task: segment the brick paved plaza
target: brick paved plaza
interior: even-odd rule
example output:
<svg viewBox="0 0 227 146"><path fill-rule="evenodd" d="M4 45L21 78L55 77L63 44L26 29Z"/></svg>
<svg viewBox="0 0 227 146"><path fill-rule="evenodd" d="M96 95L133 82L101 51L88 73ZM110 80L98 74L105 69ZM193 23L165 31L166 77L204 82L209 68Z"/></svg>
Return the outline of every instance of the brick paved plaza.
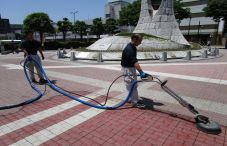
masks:
<svg viewBox="0 0 227 146"><path fill-rule="evenodd" d="M157 61L142 62L144 71L154 75L158 75L162 79L168 79L168 87L180 94L183 98L191 103L203 114L218 122L222 125L222 133L218 135L205 134L197 129L193 119L193 115L167 94L155 83L139 85L139 94L150 103L151 108L143 110L135 108L130 108L129 103L117 110L98 110L79 103L57 93L48 88L45 96L40 100L32 104L23 107L10 110L0 111L0 145L22 145L20 146L35 145L51 146L60 145L78 145L82 146L87 145L111 145L156 146L227 146L227 50L220 50L220 53L225 55L219 58L204 60L197 59L193 61L173 60L167 63L161 63ZM121 74L121 68L119 63L101 63L81 61L70 62L69 59L55 60L56 52L45 52L46 58L43 64L47 74L51 79L56 79L58 85L72 92L88 96L103 102L103 98L109 85L113 79ZM18 63L23 59L22 54L0 56L0 106L18 103L35 96L35 94L25 79L23 71ZM112 96L122 96L122 92L111 90ZM40 90L44 90L44 86L39 86Z"/></svg>

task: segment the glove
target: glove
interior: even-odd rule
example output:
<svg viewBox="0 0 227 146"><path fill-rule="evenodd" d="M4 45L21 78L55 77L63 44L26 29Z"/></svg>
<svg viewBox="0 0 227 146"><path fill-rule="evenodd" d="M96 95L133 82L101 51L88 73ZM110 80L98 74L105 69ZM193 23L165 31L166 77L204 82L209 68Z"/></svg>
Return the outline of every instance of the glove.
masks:
<svg viewBox="0 0 227 146"><path fill-rule="evenodd" d="M46 57L42 56L42 60L46 59L44 58Z"/></svg>
<svg viewBox="0 0 227 146"><path fill-rule="evenodd" d="M139 71L141 79L144 78L146 78L150 75L146 73L145 74L142 70L140 71Z"/></svg>

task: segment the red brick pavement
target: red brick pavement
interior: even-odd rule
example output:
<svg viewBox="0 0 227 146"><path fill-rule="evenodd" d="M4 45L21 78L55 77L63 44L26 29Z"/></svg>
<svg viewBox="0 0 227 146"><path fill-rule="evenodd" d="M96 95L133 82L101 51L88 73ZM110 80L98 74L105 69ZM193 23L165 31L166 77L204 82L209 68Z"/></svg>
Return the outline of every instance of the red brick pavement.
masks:
<svg viewBox="0 0 227 146"><path fill-rule="evenodd" d="M227 104L227 100L226 96L227 94L227 90L225 90L227 87L227 85L222 85L211 83L206 83L197 81L193 81L173 78L168 78L168 82L166 85L174 91L178 93L179 95L197 98L213 101L215 102ZM162 91L163 91L158 84L156 84L149 89L152 89Z"/></svg>
<svg viewBox="0 0 227 146"><path fill-rule="evenodd" d="M60 122L65 119L69 118L74 115L78 114L90 108L90 107L81 104L77 106L76 106L62 112L49 117L24 127L9 133L5 135L0 137L0 141L4 142L3 146L4 145L9 145L26 137L46 128L55 124L56 123ZM41 108L43 107L36 104L32 104L34 105L29 105L24 108L25 109L24 111L26 112L27 110L26 109L31 107L35 109L44 110ZM95 98L95 100L99 101L103 101L103 96L102 96ZM38 104L41 104L46 105L46 101L42 101ZM83 95L89 94L87 93L79 93ZM10 115L9 116L5 116L5 118L9 119ZM26 116L30 114L30 113L24 113ZM95 103L91 102L89 103L93 103L93 104ZM54 99L57 100L58 102L58 99ZM115 95L117 95L116 92ZM53 103L48 103L51 104ZM52 108L52 105L51 106Z"/></svg>
<svg viewBox="0 0 227 146"><path fill-rule="evenodd" d="M202 77L215 79L219 79L226 80L227 78L227 65L184 65L186 66L180 65L167 65L165 66L152 66L150 67L144 66L143 69L149 71L168 73L183 75L187 75L191 76Z"/></svg>
<svg viewBox="0 0 227 146"><path fill-rule="evenodd" d="M0 106L6 105L17 104L26 100L28 100L36 96L36 92L32 91L30 86L26 80L24 74L22 70L7 70L3 67L0 67L0 72L1 76L0 81L1 96L0 101ZM78 91L80 92L84 91L88 92L92 92L96 91L102 88L95 87L90 85L73 82L61 80L55 78L49 78L55 80L56 79L57 81L57 85L66 89L70 91L74 91L74 92ZM44 96L41 100L58 95L59 94L55 92L48 88L47 89L47 95ZM0 111L0 115L6 114L9 113L14 112L20 109L20 108L4 111ZM39 89L44 90L44 86L38 86Z"/></svg>
<svg viewBox="0 0 227 146"><path fill-rule="evenodd" d="M222 127L222 133L218 135L209 135L199 131L195 128L195 124L189 121L174 117L164 113L150 110L141 110L132 108L118 110L106 111L67 131L44 143L43 145L118 145L124 145L122 146L132 145L136 146L141 145L145 146L148 145L179 146L188 146L192 145L197 146L220 146L218 145L227 146L227 131L226 127ZM58 122L66 118L77 114L90 107L84 105L80 105L58 114L10 133L1 137L0 145L6 145L11 144L23 138ZM16 112L15 114L7 115L0 117L1 125L23 118L25 116L31 115L39 111L45 110L70 100L61 96L56 96L56 97L43 100L34 104L26 106L21 110ZM107 73L107 70L91 68L80 69L79 73L81 76L90 77L94 76L94 71L97 75L92 78L98 79L102 79L106 81L112 81L112 77L118 72L110 72L110 76L104 77L102 73ZM77 84L73 82L64 81L61 85L73 91L76 89L86 90L82 84ZM4 83L12 77L17 77L17 71L13 70L15 74L8 72L5 76L11 76L4 80ZM182 87L183 81L179 80L170 79L170 84L172 81L177 82ZM182 94L191 94L188 92L183 90ZM22 82L21 76L16 82ZM89 89L95 91L95 87L89 87ZM24 93L30 92L28 87ZM8 71L0 70L3 74ZM181 88L177 86L170 86L176 88ZM189 90L194 91L194 87ZM2 86L3 80L1 80L1 87ZM212 87L212 85L205 85L208 86ZM192 84L199 84L193 82ZM12 92L14 90L9 88ZM19 84L17 88L20 88ZM26 86L20 86L24 88ZM220 90L224 90L224 86L223 88ZM8 88L4 88L6 91ZM13 85L12 81L11 85ZM75 88L75 86L79 87Z"/></svg>
<svg viewBox="0 0 227 146"><path fill-rule="evenodd" d="M107 81L111 82L116 78L122 74L121 71L117 71L105 69L96 68L94 67L85 68L81 68L77 67L79 68L67 69L46 69L48 70L64 73L68 74L73 75L84 77L95 79L101 80L103 81Z"/></svg>
<svg viewBox="0 0 227 146"><path fill-rule="evenodd" d="M158 112L150 111L146 111L135 109L126 109L128 110L111 111L107 111L79 125L60 135L55 138L50 140L43 144L43 146L55 144L63 145L116 145L116 146L120 145L124 146L131 145L153 145L157 146L161 145L168 146L187 146L198 145L217 146L221 145L224 146L225 128L223 128L223 133L217 136L211 135L206 134L198 131L195 127L194 123L189 122L166 115Z"/></svg>
<svg viewBox="0 0 227 146"><path fill-rule="evenodd" d="M20 62L25 59L21 58L4 58L6 59L1 59L0 61L7 64L11 64L20 65ZM44 60L42 60L42 65L47 66L66 66L67 64L66 63L56 62L53 61L53 62L48 61ZM69 63L68 65L70 65Z"/></svg>

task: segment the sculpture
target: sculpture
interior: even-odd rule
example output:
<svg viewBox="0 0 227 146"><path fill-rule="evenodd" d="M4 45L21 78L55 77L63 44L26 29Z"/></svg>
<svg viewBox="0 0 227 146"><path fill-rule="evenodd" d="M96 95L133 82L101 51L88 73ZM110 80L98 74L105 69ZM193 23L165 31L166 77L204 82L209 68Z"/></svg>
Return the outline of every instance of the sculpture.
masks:
<svg viewBox="0 0 227 146"><path fill-rule="evenodd" d="M178 26L176 19L175 20L174 9L173 0L162 0L161 4L157 12L154 10L151 4L152 0L142 0L141 3L141 7L140 18L138 23L134 31L134 33L143 33L156 36L167 39L171 40L180 44L189 45L190 45L184 37L181 32Z"/></svg>

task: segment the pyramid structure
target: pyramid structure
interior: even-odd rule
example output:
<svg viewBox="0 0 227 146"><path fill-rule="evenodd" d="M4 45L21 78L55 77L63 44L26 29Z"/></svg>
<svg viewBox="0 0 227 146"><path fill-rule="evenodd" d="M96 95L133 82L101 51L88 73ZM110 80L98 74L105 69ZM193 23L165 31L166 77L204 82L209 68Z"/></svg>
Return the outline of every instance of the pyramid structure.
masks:
<svg viewBox="0 0 227 146"><path fill-rule="evenodd" d="M187 48L189 44L182 34L179 28L174 15L173 4L173 0L162 0L162 2L158 10L154 10L152 6L152 1L150 0L142 0L141 3L141 7L140 18L136 27L133 33L142 33L146 34L161 37L159 38L152 37L148 38L144 38L140 46L138 46L138 50L166 49L170 50L173 49L182 49ZM110 36L100 39L88 47L86 48L89 50L94 50L98 51L103 50L123 50L127 44L131 41L131 38L128 36L113 35L115 36ZM163 38L165 39L160 39Z"/></svg>
<svg viewBox="0 0 227 146"><path fill-rule="evenodd" d="M151 1L149 0L142 0L141 3L141 8L140 17L134 32L137 33L137 32L141 32L145 30L149 29L149 25L152 23L152 19L154 11L153 6L152 8Z"/></svg>
<svg viewBox="0 0 227 146"><path fill-rule="evenodd" d="M152 0L142 0L141 3L141 8L140 17L137 25L133 33L142 33L152 35L171 40L180 44L185 45L190 45L186 39L184 37L180 30L174 14L174 7L173 0L162 0L161 4L157 12L153 9L152 4Z"/></svg>

